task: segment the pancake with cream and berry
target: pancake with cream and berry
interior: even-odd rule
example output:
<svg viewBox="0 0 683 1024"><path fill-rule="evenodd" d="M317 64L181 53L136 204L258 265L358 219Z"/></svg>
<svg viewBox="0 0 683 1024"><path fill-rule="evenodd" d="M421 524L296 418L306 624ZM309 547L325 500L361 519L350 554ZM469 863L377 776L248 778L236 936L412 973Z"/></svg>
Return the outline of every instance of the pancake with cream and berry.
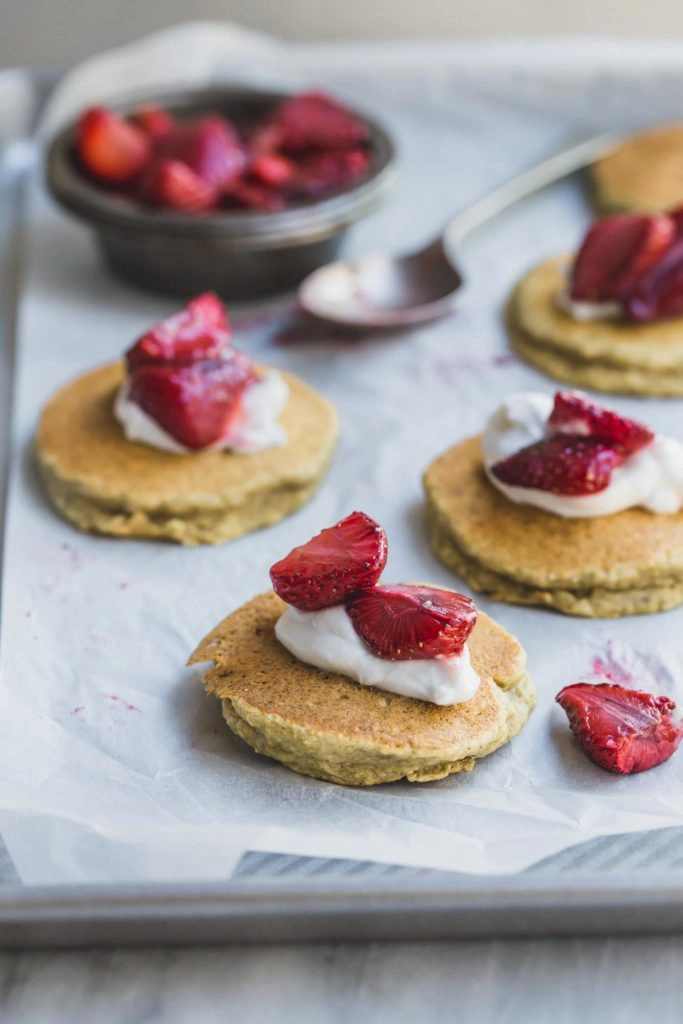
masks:
<svg viewBox="0 0 683 1024"><path fill-rule="evenodd" d="M366 786L402 779L423 783L474 767L475 761L503 745L523 728L536 699L525 665L525 654L518 641L459 593L422 584L379 585L388 550L383 528L363 513L355 512L290 553L271 568L273 591L261 594L226 618L199 644L189 663L214 662L203 681L207 691L220 699L226 724L257 752L272 757L297 772L335 783Z"/></svg>
<svg viewBox="0 0 683 1024"><path fill-rule="evenodd" d="M53 505L68 520L82 530L120 536L169 539L185 544L218 543L270 524L295 511L317 491L331 459L339 432L335 410L324 398L292 375L254 364L232 345L225 309L216 297L207 293L190 302L181 312L149 329L127 353L125 362L103 366L73 381L54 396L42 412L37 435L37 457L42 479Z"/></svg>
<svg viewBox="0 0 683 1024"><path fill-rule="evenodd" d="M509 395L491 418L483 435L460 443L432 462L424 477L432 546L439 559L476 589L505 602L553 607L571 615L611 617L660 611L683 603L683 442L662 435L572 392L558 392L554 399L543 393L527 392Z"/></svg>
<svg viewBox="0 0 683 1024"><path fill-rule="evenodd" d="M605 217L590 228L574 260L564 256L546 261L529 272L515 288L508 305L507 319L512 346L524 360L551 376L574 385L604 391L657 396L683 396L683 211L677 210L669 214L654 215L634 214Z"/></svg>

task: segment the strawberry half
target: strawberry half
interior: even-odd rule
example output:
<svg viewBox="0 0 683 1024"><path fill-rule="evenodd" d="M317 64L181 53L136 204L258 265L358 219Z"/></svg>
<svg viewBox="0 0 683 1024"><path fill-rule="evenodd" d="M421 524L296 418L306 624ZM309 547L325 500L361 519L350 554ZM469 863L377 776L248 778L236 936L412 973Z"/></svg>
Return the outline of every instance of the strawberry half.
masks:
<svg viewBox="0 0 683 1024"><path fill-rule="evenodd" d="M152 205L166 208L185 213L200 213L215 208L220 194L215 187L204 180L184 162L174 159L161 159L153 163L141 180L138 195L142 201Z"/></svg>
<svg viewBox="0 0 683 1024"><path fill-rule="evenodd" d="M352 598L346 607L356 632L375 655L388 660L421 660L439 657L452 657L460 653L476 622L477 614L474 603L467 597L450 591L419 585L376 586Z"/></svg>
<svg viewBox="0 0 683 1024"><path fill-rule="evenodd" d="M365 123L322 92L313 91L286 100L278 106L257 134L257 149L266 149L263 139L268 139L268 148L273 149L281 148L286 153L294 154L309 150L334 150L352 148L369 142L369 129Z"/></svg>
<svg viewBox="0 0 683 1024"><path fill-rule="evenodd" d="M624 417L612 410L592 402L579 393L561 391L556 393L552 412L546 425L551 432L572 436L591 437L612 445L628 456L642 449L654 439L654 433L638 422Z"/></svg>
<svg viewBox="0 0 683 1024"><path fill-rule="evenodd" d="M270 573L273 589L287 603L302 611L314 611L343 603L350 595L374 586L385 566L387 555L387 541L383 528L363 512L353 512L334 526L323 530L308 542L294 549L284 558L271 567Z"/></svg>
<svg viewBox="0 0 683 1024"><path fill-rule="evenodd" d="M624 300L626 312L631 318L640 322L646 322L656 319L677 316L683 313L683 239L679 239L664 255L662 259L645 274L641 278Z"/></svg>
<svg viewBox="0 0 683 1024"><path fill-rule="evenodd" d="M592 302L620 299L627 295L649 269L659 262L676 238L676 224L668 215L649 216L642 214L626 214L607 217L595 223L587 233L574 262L570 292L572 299Z"/></svg>
<svg viewBox="0 0 683 1024"><path fill-rule="evenodd" d="M247 158L245 149L232 125L220 116L211 116L199 120L184 127L173 141L173 154L176 159L184 163L207 185L218 192L222 191L240 176L246 168Z"/></svg>
<svg viewBox="0 0 683 1024"><path fill-rule="evenodd" d="M242 422L244 415L242 397L246 388L255 378L250 362L242 353L233 352L230 359L219 361L206 361L185 365L142 365L129 376L128 397L151 417L169 434L188 449L197 450L206 448L224 439Z"/></svg>
<svg viewBox="0 0 683 1024"><path fill-rule="evenodd" d="M669 698L623 687L617 684L596 684L579 683L564 688L555 698L567 714L571 730L585 755L602 768L615 773L628 774L645 771L669 759L678 747L683 737L683 724L674 715L676 704Z"/></svg>
<svg viewBox="0 0 683 1024"><path fill-rule="evenodd" d="M491 468L492 474L503 483L518 487L539 489L553 494L569 496L584 496L600 492L608 486L613 470L624 461L624 453L598 439L566 436L558 434L521 449L510 456L494 464Z"/></svg>
<svg viewBox="0 0 683 1024"><path fill-rule="evenodd" d="M137 108L132 116L132 121L145 132L148 137L155 143L169 139L176 130L176 122L172 115L157 104L150 103Z"/></svg>
<svg viewBox="0 0 683 1024"><path fill-rule="evenodd" d="M138 175L150 158L151 148L149 140L141 129L121 118L114 112L103 107L92 107L83 114L77 128L77 151L79 159L87 171L101 181L111 184L125 184Z"/></svg>
<svg viewBox="0 0 683 1024"><path fill-rule="evenodd" d="M225 307L213 293L204 293L188 303L179 313L156 324L139 339L126 354L129 372L133 372L142 365L188 364L197 361L221 358L230 346L230 331Z"/></svg>

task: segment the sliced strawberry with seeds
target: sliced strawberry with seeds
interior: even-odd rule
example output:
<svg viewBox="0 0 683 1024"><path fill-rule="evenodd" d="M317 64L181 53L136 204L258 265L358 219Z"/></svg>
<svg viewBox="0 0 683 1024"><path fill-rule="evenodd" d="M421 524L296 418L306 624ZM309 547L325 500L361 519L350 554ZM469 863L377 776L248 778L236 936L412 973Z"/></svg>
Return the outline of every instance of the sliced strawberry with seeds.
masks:
<svg viewBox="0 0 683 1024"><path fill-rule="evenodd" d="M564 688L555 698L568 715L570 726L583 752L597 765L613 773L629 774L647 770L669 759L676 750L683 738L683 726L679 716L675 717L676 703L669 698L626 688L617 684L598 684L578 683Z"/></svg>
<svg viewBox="0 0 683 1024"><path fill-rule="evenodd" d="M149 140L143 131L105 107L92 107L84 113L79 122L77 132L77 150L79 158L86 170L101 181L112 184L124 184L137 176L149 160L151 149Z"/></svg>
<svg viewBox="0 0 683 1024"><path fill-rule="evenodd" d="M331 150L351 148L367 143L369 139L369 130L366 124L348 110L323 93L314 91L287 99L278 106L262 127L261 131L271 125L272 141L276 138L275 132L279 129L279 137L275 148L279 148L288 153L299 153L310 149Z"/></svg>
<svg viewBox="0 0 683 1024"><path fill-rule="evenodd" d="M639 214L626 214L603 218L594 224L585 237L574 262L570 292L572 298L578 301L604 301L620 299L628 293L648 270L658 262L673 243L676 235L676 225L668 215L650 216Z"/></svg>
<svg viewBox="0 0 683 1024"><path fill-rule="evenodd" d="M476 622L477 614L474 603L465 596L446 590L419 585L376 586L352 598L347 605L347 611L357 633L376 656L391 660L421 660L439 657L453 657L460 654Z"/></svg>
<svg viewBox="0 0 683 1024"><path fill-rule="evenodd" d="M579 438L558 434L521 449L510 456L494 464L491 468L492 474L503 483L513 486L538 489L554 494L570 496L584 496L600 492L608 486L613 470L624 461L623 452L595 438Z"/></svg>
<svg viewBox="0 0 683 1024"><path fill-rule="evenodd" d="M302 611L314 611L343 603L350 595L373 586L377 582L386 563L387 553L386 535L379 524L362 512L353 512L334 526L324 530L305 544L294 549L284 558L271 567L270 573L273 589L287 603Z"/></svg>
<svg viewBox="0 0 683 1024"><path fill-rule="evenodd" d="M128 369L132 372L142 365L182 365L198 361L222 358L230 347L230 331L225 307L213 293L204 293L191 301L178 313L158 323L148 330L126 353Z"/></svg>
<svg viewBox="0 0 683 1024"><path fill-rule="evenodd" d="M242 399L245 389L255 378L250 361L240 353L235 352L229 360L200 362L181 366L152 364L140 366L129 378L128 397L158 423L160 427L186 448L199 451L227 438L244 419Z"/></svg>
<svg viewBox="0 0 683 1024"><path fill-rule="evenodd" d="M559 391L555 394L554 406L547 425L550 431L572 436L592 437L617 447L627 456L631 455L640 450L654 439L654 433L638 422L624 417L612 410L592 402L579 393Z"/></svg>
<svg viewBox="0 0 683 1024"><path fill-rule="evenodd" d="M169 208L176 211L188 213L197 213L207 211L215 207L219 196L215 187L207 183L186 164L180 160L164 159L154 164L141 184L140 195L143 200L154 205Z"/></svg>

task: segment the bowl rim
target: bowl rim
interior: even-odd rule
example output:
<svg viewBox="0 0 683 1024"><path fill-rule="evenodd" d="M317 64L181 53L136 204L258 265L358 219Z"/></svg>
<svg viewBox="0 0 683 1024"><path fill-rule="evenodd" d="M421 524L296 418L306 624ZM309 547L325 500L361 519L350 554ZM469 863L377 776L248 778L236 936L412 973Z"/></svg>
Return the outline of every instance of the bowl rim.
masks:
<svg viewBox="0 0 683 1024"><path fill-rule="evenodd" d="M324 235L349 225L374 210L394 186L398 177L396 145L385 127L353 105L343 104L369 126L375 161L371 173L362 181L321 199L300 203L276 212L242 211L211 212L203 216L156 210L111 193L86 178L78 169L71 154L78 118L74 118L57 130L48 142L44 164L44 175L49 192L58 203L96 227L190 238L210 238L268 244L292 240L298 236ZM294 91L227 84L197 89L153 90L125 94L106 104L124 116L143 103L155 102L178 111L243 99L256 99L275 103L298 93Z"/></svg>

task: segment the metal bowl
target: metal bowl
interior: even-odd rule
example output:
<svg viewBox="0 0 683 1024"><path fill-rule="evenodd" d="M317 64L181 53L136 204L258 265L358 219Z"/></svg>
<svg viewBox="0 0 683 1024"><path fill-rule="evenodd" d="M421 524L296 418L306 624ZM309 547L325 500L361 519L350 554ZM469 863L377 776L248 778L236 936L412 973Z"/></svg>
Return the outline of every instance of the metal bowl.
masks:
<svg viewBox="0 0 683 1024"><path fill-rule="evenodd" d="M354 111L369 127L372 159L369 175L362 182L321 199L296 203L279 212L222 211L197 216L152 209L110 192L87 179L74 158L75 122L60 131L50 143L46 160L46 176L49 189L58 202L92 227L106 264L128 282L159 293L184 297L209 289L231 299L247 298L291 289L317 267L335 258L348 226L375 210L385 200L396 180L395 147L385 130L361 113ZM146 100L158 103L181 117L219 112L242 126L254 121L287 96L283 93L232 86L184 93L148 95L112 105L120 113L126 115Z"/></svg>

